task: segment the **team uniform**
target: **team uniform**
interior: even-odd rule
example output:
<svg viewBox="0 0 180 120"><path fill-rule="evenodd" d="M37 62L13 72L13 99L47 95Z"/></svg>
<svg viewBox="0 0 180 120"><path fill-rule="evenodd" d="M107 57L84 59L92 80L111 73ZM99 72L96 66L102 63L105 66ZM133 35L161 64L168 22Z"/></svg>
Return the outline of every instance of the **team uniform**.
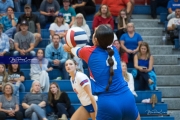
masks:
<svg viewBox="0 0 180 120"><path fill-rule="evenodd" d="M107 51L97 46L88 46L90 47L85 47L81 48L77 47L71 49L71 52L75 55L76 55L82 59L88 64L90 75L90 79L92 90L93 95L97 95L98 97L97 105L98 107L97 115L96 119L99 120L135 120L138 116L138 110L136 106L134 97L127 85L127 84L122 75L122 69L121 69L119 53L113 45L112 49L114 50L114 56L112 57L114 60L114 65L113 67L114 71L114 75L112 78L112 83L110 86L108 91L105 90L110 76L110 72L109 74L110 69L109 65L107 61L108 57L108 55Z"/></svg>
<svg viewBox="0 0 180 120"><path fill-rule="evenodd" d="M90 98L86 92L83 88L87 85L90 85L90 89L91 87L90 81L89 79L84 73L77 71L75 75L75 79L73 80L71 76L70 80L74 91L76 93L82 105L83 106L84 106L86 110L90 113L94 112L94 109L91 103L91 102Z"/></svg>

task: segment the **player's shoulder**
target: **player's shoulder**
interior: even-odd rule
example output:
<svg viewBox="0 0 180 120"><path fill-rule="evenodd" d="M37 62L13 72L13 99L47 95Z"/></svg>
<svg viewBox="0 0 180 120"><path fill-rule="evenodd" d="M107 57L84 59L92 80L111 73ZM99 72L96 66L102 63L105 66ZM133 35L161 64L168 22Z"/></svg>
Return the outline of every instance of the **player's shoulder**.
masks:
<svg viewBox="0 0 180 120"><path fill-rule="evenodd" d="M88 76L85 74L79 71L77 71L76 75L76 79L81 80L79 81L86 79L90 80L89 79Z"/></svg>

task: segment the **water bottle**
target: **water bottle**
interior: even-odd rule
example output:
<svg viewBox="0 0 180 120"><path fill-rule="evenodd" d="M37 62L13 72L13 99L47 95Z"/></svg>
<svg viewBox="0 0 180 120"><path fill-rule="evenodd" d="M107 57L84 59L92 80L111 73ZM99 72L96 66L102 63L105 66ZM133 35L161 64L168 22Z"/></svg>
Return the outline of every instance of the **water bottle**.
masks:
<svg viewBox="0 0 180 120"><path fill-rule="evenodd" d="M162 44L165 45L166 45L166 35L162 36Z"/></svg>

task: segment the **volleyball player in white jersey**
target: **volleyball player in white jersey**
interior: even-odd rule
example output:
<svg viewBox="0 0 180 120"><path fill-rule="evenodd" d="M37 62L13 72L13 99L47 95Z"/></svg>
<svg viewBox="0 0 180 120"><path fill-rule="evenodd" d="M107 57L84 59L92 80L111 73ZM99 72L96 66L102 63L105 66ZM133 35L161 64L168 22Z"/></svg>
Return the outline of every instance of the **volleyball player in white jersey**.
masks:
<svg viewBox="0 0 180 120"><path fill-rule="evenodd" d="M92 94L91 89L91 84L89 78L83 73L79 71L77 71L77 65L75 61L71 59L68 59L65 64L66 71L68 72L71 77L70 79L74 92L76 92L77 95L82 105L76 111L71 118L71 120L86 120L91 117L93 119L91 120L96 120L97 108L97 107L96 103L95 98Z"/></svg>

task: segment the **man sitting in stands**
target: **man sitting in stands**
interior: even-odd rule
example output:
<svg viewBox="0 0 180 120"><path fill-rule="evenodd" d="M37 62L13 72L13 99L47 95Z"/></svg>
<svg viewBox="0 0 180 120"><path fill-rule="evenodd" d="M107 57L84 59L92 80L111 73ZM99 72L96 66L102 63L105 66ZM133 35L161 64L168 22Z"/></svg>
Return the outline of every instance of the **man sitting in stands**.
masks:
<svg viewBox="0 0 180 120"><path fill-rule="evenodd" d="M26 4L24 7L25 14L22 14L18 19L17 31L21 30L19 29L21 21L24 20L28 21L29 26L28 31L32 32L34 34L35 38L35 48L42 39L41 36L41 29L39 21L38 16L32 13L32 9L31 9L30 5ZM37 28L37 32L36 30Z"/></svg>

